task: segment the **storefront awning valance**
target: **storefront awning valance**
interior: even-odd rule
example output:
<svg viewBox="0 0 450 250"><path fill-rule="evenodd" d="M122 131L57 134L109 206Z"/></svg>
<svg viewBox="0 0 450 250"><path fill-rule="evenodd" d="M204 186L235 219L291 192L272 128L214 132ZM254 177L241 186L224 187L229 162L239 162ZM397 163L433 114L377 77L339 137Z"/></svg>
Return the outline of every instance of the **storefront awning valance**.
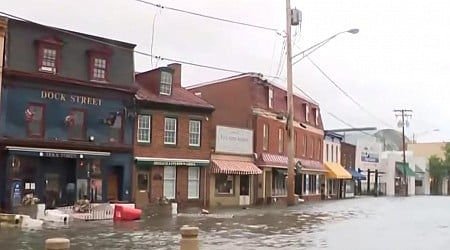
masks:
<svg viewBox="0 0 450 250"><path fill-rule="evenodd" d="M262 174L262 170L257 167L254 163L250 162L242 161L220 160L212 160L212 167L211 172L215 174L219 174L240 175L253 175Z"/></svg>
<svg viewBox="0 0 450 250"><path fill-rule="evenodd" d="M366 180L366 176L353 169L350 169L350 173L351 173L353 179L356 180Z"/></svg>
<svg viewBox="0 0 450 250"><path fill-rule="evenodd" d="M111 152L93 151L78 150L60 149L46 148L24 147L10 146L6 146L5 149L9 151L18 153L19 154L29 155L42 157L61 158L79 158L81 159L87 157L106 157L111 155Z"/></svg>
<svg viewBox="0 0 450 250"><path fill-rule="evenodd" d="M288 157L283 155L270 154L266 153L262 153L261 156L260 160L261 162L261 166L269 167L282 168L287 169L288 161ZM295 158L294 161L295 167L296 165L297 170L303 171L322 172L328 172L328 170L324 167L322 162L314 160L308 159L301 159Z"/></svg>
<svg viewBox="0 0 450 250"><path fill-rule="evenodd" d="M324 163L325 167L330 171L327 173L327 177L331 179L352 179L352 175L342 166L338 163L326 162Z"/></svg>
<svg viewBox="0 0 450 250"><path fill-rule="evenodd" d="M413 177L415 176L415 172L409 167L409 163L406 163L404 167L404 164L401 162L396 162L395 165L397 170L403 175L405 175L405 172L404 172L406 169L406 176Z"/></svg>
<svg viewBox="0 0 450 250"><path fill-rule="evenodd" d="M188 159L168 158L164 158L142 157L135 157L135 159L137 166L142 167L163 166L179 166L200 167L205 167L209 166L210 161L209 160L197 159Z"/></svg>

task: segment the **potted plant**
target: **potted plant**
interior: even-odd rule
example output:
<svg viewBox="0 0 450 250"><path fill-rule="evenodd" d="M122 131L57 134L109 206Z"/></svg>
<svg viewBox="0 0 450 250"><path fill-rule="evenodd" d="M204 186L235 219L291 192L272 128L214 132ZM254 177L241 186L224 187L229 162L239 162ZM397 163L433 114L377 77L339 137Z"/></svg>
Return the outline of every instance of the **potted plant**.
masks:
<svg viewBox="0 0 450 250"><path fill-rule="evenodd" d="M37 205L40 201L41 200L32 193L28 193L30 194L26 194L22 199L21 206L18 206L17 209L17 213L30 216L30 217L35 219L37 215Z"/></svg>

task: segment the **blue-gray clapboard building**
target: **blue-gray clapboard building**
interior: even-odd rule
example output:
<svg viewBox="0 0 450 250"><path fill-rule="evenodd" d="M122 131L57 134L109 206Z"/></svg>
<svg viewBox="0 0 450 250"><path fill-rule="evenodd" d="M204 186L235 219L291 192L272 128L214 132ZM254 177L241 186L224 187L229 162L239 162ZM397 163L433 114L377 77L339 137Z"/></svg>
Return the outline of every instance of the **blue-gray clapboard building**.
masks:
<svg viewBox="0 0 450 250"><path fill-rule="evenodd" d="M126 201L131 199L133 127L134 68L133 51L135 45L127 43L12 19L1 18L6 24L4 44L0 115L0 193L3 208L9 208L20 204L20 199L31 192L41 200L51 205L60 205L73 204L77 200L87 197L95 202L113 200Z"/></svg>

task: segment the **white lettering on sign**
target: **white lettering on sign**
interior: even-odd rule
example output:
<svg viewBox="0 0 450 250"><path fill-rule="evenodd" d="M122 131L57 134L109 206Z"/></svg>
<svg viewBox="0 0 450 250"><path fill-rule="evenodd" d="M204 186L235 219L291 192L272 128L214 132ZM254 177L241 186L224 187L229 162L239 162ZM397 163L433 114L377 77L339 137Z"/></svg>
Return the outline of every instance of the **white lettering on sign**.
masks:
<svg viewBox="0 0 450 250"><path fill-rule="evenodd" d="M187 162L169 161L157 161L153 162L154 165L163 166L196 166L196 163L194 162Z"/></svg>
<svg viewBox="0 0 450 250"><path fill-rule="evenodd" d="M102 105L102 100L99 98L87 96L68 94L58 92L41 90L41 98L44 99L54 100L64 102L69 101L73 103L89 105L100 106Z"/></svg>
<svg viewBox="0 0 450 250"><path fill-rule="evenodd" d="M253 154L253 130L236 128L221 126L216 126L216 145L215 150L216 152L238 154L245 155L249 155Z"/></svg>

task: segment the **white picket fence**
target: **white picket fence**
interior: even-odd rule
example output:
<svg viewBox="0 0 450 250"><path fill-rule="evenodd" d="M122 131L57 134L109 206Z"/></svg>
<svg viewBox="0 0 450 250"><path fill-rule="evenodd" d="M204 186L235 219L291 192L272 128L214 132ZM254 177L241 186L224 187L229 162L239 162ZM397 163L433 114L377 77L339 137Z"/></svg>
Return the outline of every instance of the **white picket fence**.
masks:
<svg viewBox="0 0 450 250"><path fill-rule="evenodd" d="M103 204L91 204L88 209L89 210L85 213L78 213L74 212L74 206L61 207L57 209L69 215L70 215L71 218L79 220L90 221L108 220L112 220L114 216L114 210L115 204L111 204L105 203ZM121 206L125 206L133 208L135 208L135 204L120 204Z"/></svg>

